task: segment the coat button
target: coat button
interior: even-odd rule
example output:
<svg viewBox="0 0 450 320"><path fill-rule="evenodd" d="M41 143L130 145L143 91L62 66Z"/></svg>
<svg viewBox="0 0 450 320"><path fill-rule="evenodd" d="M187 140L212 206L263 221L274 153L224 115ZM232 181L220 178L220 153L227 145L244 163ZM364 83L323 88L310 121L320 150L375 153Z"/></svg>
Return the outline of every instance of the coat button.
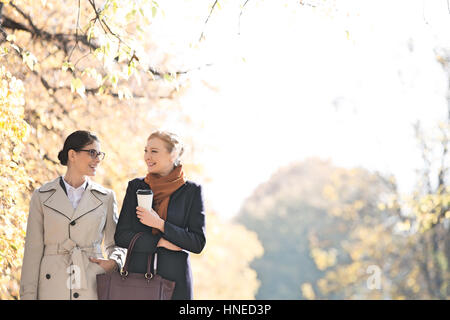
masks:
<svg viewBox="0 0 450 320"><path fill-rule="evenodd" d="M73 226L76 224L76 221L73 221L69 224Z"/></svg>
<svg viewBox="0 0 450 320"><path fill-rule="evenodd" d="M73 296L74 298L78 298L79 296L79 294L78 293L74 293Z"/></svg>
<svg viewBox="0 0 450 320"><path fill-rule="evenodd" d="M46 274L46 279L50 279L51 277L51 275L50 274Z"/></svg>

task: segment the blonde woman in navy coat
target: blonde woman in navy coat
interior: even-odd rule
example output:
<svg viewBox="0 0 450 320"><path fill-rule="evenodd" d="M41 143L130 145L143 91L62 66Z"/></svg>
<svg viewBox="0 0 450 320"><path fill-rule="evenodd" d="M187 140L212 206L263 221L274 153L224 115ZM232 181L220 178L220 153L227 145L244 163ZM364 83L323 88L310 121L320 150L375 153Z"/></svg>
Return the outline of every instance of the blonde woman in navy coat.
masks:
<svg viewBox="0 0 450 320"><path fill-rule="evenodd" d="M128 184L115 235L115 243L124 248L128 247L131 240L136 233L145 232L135 243L128 271L138 273L146 273L148 255L157 252L157 272L164 278L171 280L176 283L172 299L176 300L185 299L193 299L193 281L189 256L190 252L195 253L200 253L206 244L204 204L201 185L185 179L180 159L183 149L177 136L169 132L156 131L149 136L144 152L144 159L147 165L148 173L146 177L133 179ZM151 189L153 193L153 208L149 211L138 206L136 193L137 189Z"/></svg>

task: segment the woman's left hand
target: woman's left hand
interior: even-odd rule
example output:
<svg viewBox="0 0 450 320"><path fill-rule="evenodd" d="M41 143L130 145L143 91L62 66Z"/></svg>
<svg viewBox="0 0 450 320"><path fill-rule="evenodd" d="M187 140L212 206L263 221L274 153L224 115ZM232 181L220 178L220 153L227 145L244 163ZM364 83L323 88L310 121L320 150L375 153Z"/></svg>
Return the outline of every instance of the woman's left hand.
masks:
<svg viewBox="0 0 450 320"><path fill-rule="evenodd" d="M102 267L105 271L107 273L109 273L113 271L118 267L116 261L112 259L99 259L92 257L88 258L91 262L96 263Z"/></svg>
<svg viewBox="0 0 450 320"><path fill-rule="evenodd" d="M162 231L162 225L164 224L164 220L160 218L156 211L155 212L152 208L150 212L146 209L138 206L136 209L137 211L136 213L138 218L140 222L148 226L156 228Z"/></svg>

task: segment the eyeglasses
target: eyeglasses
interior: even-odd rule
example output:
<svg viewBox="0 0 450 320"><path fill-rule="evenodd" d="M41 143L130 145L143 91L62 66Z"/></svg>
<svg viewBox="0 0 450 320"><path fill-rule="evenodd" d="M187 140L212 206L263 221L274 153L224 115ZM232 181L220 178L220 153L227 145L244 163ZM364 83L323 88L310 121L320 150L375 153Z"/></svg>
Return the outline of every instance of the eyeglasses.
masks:
<svg viewBox="0 0 450 320"><path fill-rule="evenodd" d="M82 150L78 150L78 151L82 151L89 152L91 158L94 159L99 158L99 160L103 160L105 156L105 153L103 152L98 152L94 149L84 150L83 148Z"/></svg>

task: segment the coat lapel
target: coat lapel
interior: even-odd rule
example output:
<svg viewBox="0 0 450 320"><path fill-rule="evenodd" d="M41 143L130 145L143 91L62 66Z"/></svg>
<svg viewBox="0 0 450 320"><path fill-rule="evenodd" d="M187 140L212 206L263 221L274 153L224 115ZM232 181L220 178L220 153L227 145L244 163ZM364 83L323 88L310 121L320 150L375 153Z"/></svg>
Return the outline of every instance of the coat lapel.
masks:
<svg viewBox="0 0 450 320"><path fill-rule="evenodd" d="M104 203L95 195L96 190L97 191L105 195L107 194L106 189L95 183L89 180L87 189L85 190L75 211L71 220L75 220L96 209Z"/></svg>
<svg viewBox="0 0 450 320"><path fill-rule="evenodd" d="M39 192L43 193L48 192L53 192L43 203L43 205L57 211L58 212L63 215L70 220L74 212L74 209L67 196L61 187L59 183L60 176L58 178L46 184L39 189Z"/></svg>
<svg viewBox="0 0 450 320"><path fill-rule="evenodd" d="M183 203L184 206L184 200L183 202L177 201L178 198L183 194L182 190L186 189L187 183L185 183L185 184L176 190L170 197L167 214L167 219L169 222L169 215L170 217L170 222L180 223L183 222L179 219L183 219L184 215L184 211L183 209L178 209L181 204ZM176 213L179 213L177 212L183 213L182 215Z"/></svg>
<svg viewBox="0 0 450 320"><path fill-rule="evenodd" d="M171 201L175 202L176 198L181 194L182 194L181 190L182 190L186 187L187 183L184 184L177 189L170 197L170 201Z"/></svg>

